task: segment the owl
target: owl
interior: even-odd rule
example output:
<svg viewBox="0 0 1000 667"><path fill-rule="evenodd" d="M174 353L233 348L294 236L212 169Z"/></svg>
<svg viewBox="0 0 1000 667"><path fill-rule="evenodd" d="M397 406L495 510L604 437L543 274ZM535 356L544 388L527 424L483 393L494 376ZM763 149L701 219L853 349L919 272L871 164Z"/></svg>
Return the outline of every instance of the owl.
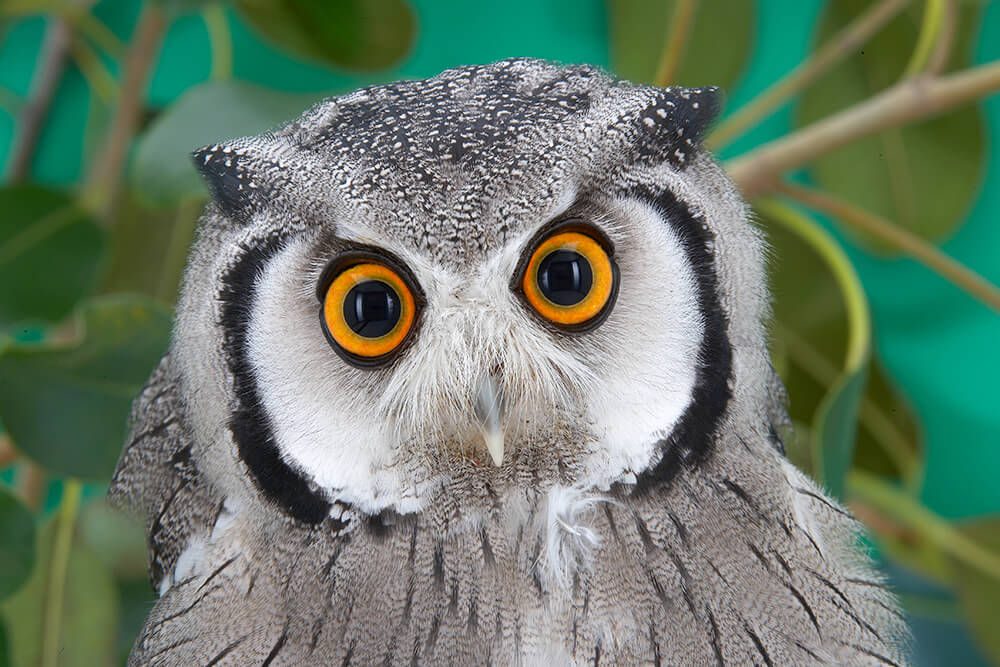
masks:
<svg viewBox="0 0 1000 667"><path fill-rule="evenodd" d="M186 269L171 346L134 405L131 431L109 491L112 501L145 517L152 584L160 594L133 649L131 664L723 665L904 664L907 655L905 619L861 549L859 523L783 457L784 393L767 356L765 246L741 197L699 140L721 104L717 89L656 88L617 81L594 67L515 59L445 71L432 79L377 85L322 102L275 132L209 146L193 156L212 194Z"/></svg>

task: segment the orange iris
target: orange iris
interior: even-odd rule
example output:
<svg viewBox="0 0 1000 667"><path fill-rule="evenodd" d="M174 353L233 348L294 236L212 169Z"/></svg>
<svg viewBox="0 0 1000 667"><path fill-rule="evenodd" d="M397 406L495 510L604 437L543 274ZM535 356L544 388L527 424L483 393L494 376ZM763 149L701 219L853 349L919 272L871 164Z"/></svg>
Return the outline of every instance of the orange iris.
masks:
<svg viewBox="0 0 1000 667"><path fill-rule="evenodd" d="M614 287L615 275L611 260L603 246L589 235L575 231L566 231L550 236L538 245L528 263L522 282L522 289L527 300L538 313L555 324L571 327L584 324L600 315L611 298ZM567 285L572 284L580 292L558 291L557 282ZM545 260L556 253L560 261L557 266ZM557 303L555 299L558 294L562 303Z"/></svg>
<svg viewBox="0 0 1000 667"><path fill-rule="evenodd" d="M385 265L365 261L349 267L337 275L327 289L323 305L323 320L330 338L348 354L368 361L391 353L401 345L412 328L416 312L415 300L412 292L400 275ZM383 318L369 322L365 320L365 308L368 314Z"/></svg>

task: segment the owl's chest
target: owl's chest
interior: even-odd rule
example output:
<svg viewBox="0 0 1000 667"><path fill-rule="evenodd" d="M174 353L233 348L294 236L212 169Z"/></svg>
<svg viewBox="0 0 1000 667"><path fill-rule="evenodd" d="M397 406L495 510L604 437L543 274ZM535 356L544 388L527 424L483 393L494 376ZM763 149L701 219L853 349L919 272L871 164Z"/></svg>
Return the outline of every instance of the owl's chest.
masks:
<svg viewBox="0 0 1000 667"><path fill-rule="evenodd" d="M569 664L592 661L596 651L630 662L654 659L649 642L649 618L635 599L649 599L654 587L637 569L636 551L616 538L609 525L609 517L600 506L589 504L584 511L556 514L543 511L498 515L443 536L417 521L402 522L381 535L366 533L355 537L339 554L326 579L331 613L327 613L323 635L331 639L331 655L353 646L352 657L364 663L417 655L421 664Z"/></svg>

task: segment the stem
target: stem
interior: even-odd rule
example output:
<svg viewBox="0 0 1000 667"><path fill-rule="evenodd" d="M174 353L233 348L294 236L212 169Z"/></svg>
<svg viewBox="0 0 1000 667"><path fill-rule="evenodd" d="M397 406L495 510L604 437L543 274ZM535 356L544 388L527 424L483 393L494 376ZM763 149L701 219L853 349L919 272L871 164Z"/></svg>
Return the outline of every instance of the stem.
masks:
<svg viewBox="0 0 1000 667"><path fill-rule="evenodd" d="M124 56L126 48L124 43L101 21L88 11L77 8L71 11L67 11L64 16L74 28L78 34L84 35L112 57L117 59Z"/></svg>
<svg viewBox="0 0 1000 667"><path fill-rule="evenodd" d="M78 480L68 479L64 483L63 495L60 505L52 548L52 558L48 573L48 585L43 620L41 654L40 664L44 667L56 667L59 658L61 629L65 585L67 577L74 529L81 499L82 485Z"/></svg>
<svg viewBox="0 0 1000 667"><path fill-rule="evenodd" d="M72 39L70 25L61 17L52 17L48 26L37 72L32 87L32 93L28 102L21 112L20 128L7 169L7 180L11 183L21 182L27 177L40 135L56 92L62 79L66 66Z"/></svg>
<svg viewBox="0 0 1000 667"><path fill-rule="evenodd" d="M895 127L940 114L964 103L981 98L1000 89L1000 60L949 75L938 77L921 76L906 80L865 101L760 147L726 164L730 175L746 196L753 197L775 189L783 174L808 163L844 145L891 127Z"/></svg>
<svg viewBox="0 0 1000 667"><path fill-rule="evenodd" d="M1000 288L922 239L906 230L852 204L816 189L785 183L777 186L777 190L810 207L830 215L847 226L870 235L911 257L994 310L1000 313Z"/></svg>
<svg viewBox="0 0 1000 667"><path fill-rule="evenodd" d="M202 17L208 32L211 49L211 78L215 80L224 80L232 77L233 71L233 48L231 34L225 9L217 4L208 4L202 11Z"/></svg>
<svg viewBox="0 0 1000 667"><path fill-rule="evenodd" d="M759 94L754 99L727 118L708 138L706 144L711 150L717 150L731 142L748 128L773 113L783 102L804 89L823 74L849 56L902 10L910 0L883 0L881 2L853 20L804 62Z"/></svg>
<svg viewBox="0 0 1000 667"><path fill-rule="evenodd" d="M958 0L945 0L944 13L934 50L924 70L926 74L938 75L947 67L958 23Z"/></svg>
<svg viewBox="0 0 1000 667"><path fill-rule="evenodd" d="M204 200L196 197L186 199L180 202L173 223L168 243L164 255L164 259L159 282L156 292L157 297L167 303L173 303L176 298L178 280L183 271L195 226L200 213L204 206Z"/></svg>
<svg viewBox="0 0 1000 667"><path fill-rule="evenodd" d="M108 225L116 212L122 183L122 172L129 145L136 131L149 76L164 33L167 26L166 13L158 2L146 2L144 6L128 50L117 106L104 147L91 171L88 186L89 202L103 221Z"/></svg>
<svg viewBox="0 0 1000 667"><path fill-rule="evenodd" d="M675 79L677 71L682 61L697 9L697 0L678 0L670 25L665 46L661 53L661 57L654 80L655 86L666 87Z"/></svg>
<svg viewBox="0 0 1000 667"><path fill-rule="evenodd" d="M118 94L118 87L117 82L105 66L95 51L84 40L74 39L72 47L72 53L75 64L91 88L105 105L109 105Z"/></svg>
<svg viewBox="0 0 1000 667"><path fill-rule="evenodd" d="M828 232L811 219L794 209L780 202L772 200L762 200L754 204L755 209L767 217L769 221L779 223L807 244L824 262L835 280L843 301L848 325L848 335L842 373L856 373L870 358L871 331L871 320L867 302L862 284L853 265L840 245Z"/></svg>
<svg viewBox="0 0 1000 667"><path fill-rule="evenodd" d="M859 470L848 473L847 485L849 496L855 496L954 558L974 568L1000 582L1000 558L963 534L948 522L914 499L873 475Z"/></svg>
<svg viewBox="0 0 1000 667"><path fill-rule="evenodd" d="M904 79L913 77L925 71L934 52L944 22L945 8L945 0L925 0L924 12L921 27L916 45L903 75Z"/></svg>

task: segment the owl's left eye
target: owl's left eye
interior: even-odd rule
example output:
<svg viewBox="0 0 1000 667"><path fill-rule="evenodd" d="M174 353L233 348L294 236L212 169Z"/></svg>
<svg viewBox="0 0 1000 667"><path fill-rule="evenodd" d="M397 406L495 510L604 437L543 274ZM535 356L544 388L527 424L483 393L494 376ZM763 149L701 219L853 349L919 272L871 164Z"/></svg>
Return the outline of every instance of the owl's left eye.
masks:
<svg viewBox="0 0 1000 667"><path fill-rule="evenodd" d="M367 367L378 365L388 360L404 343L413 328L417 307L413 291L400 273L386 264L366 259L339 269L322 295L323 301L320 318L328 340L341 357L356 366Z"/></svg>

